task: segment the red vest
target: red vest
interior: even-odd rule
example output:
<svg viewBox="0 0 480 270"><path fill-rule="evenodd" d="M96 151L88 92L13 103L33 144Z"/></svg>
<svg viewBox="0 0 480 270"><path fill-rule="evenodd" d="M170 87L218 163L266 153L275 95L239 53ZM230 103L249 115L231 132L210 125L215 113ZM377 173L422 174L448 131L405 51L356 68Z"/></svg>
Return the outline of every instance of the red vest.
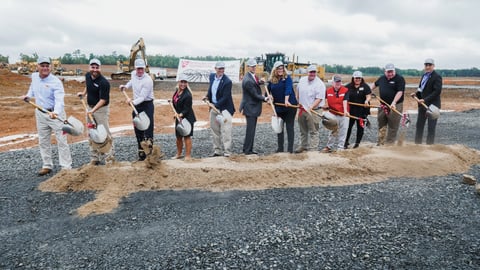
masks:
<svg viewBox="0 0 480 270"><path fill-rule="evenodd" d="M342 87L338 90L338 98L336 93L335 92L333 85L332 87L328 88L326 92L326 99L328 103L329 109L330 107L330 112L337 115L343 115L344 112L343 103L344 98L349 89L344 86L340 86ZM349 107L347 104L347 111L349 111Z"/></svg>

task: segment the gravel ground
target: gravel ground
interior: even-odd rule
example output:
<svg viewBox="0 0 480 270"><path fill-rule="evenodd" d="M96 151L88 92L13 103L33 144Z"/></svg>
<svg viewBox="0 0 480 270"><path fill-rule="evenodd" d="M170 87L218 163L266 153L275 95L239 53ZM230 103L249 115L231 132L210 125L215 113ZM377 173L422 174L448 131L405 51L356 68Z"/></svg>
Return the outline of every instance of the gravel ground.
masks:
<svg viewBox="0 0 480 270"><path fill-rule="evenodd" d="M0 269L267 269L480 269L480 196L476 195L472 187L459 183L460 174L420 179L396 178L377 183L352 186L278 189L254 191L207 192L203 191L156 191L135 193L123 200L115 213L79 218L73 214L76 208L93 199L95 194L91 192L61 193L42 193L36 187L49 176L37 177L36 173L41 165L38 148L2 153L0 202ZM445 144L463 144L480 150L479 133L480 110L443 114L437 128L437 142ZM260 153L269 154L277 148L269 124L258 125L255 149ZM212 154L209 131L195 131L193 157L205 157ZM134 160L134 138L122 138L115 141L119 160ZM75 168L87 162L87 144L81 143L72 145ZM174 155L174 135L160 135L155 138L169 158ZM240 153L244 134L244 126L234 129L235 152ZM468 173L480 178L480 164L476 164ZM366 134L365 141L375 142L376 136L373 130ZM413 138L414 124L408 130L407 139ZM321 142L326 144L326 133L322 131Z"/></svg>

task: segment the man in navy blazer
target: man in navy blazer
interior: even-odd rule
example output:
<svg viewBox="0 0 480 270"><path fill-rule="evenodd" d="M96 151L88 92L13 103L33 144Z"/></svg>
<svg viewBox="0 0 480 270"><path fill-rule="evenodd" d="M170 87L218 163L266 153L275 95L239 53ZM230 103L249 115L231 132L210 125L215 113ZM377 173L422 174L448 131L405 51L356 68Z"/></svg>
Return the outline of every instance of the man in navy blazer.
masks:
<svg viewBox="0 0 480 270"><path fill-rule="evenodd" d="M217 62L215 66L215 73L211 73L209 77L209 86L206 98L216 109L210 109L210 127L212 132L214 153L213 156L219 156L223 155L229 157L232 153L232 118L235 111L232 95L232 81L228 76L224 74L225 68L225 62Z"/></svg>
<svg viewBox="0 0 480 270"><path fill-rule="evenodd" d="M240 112L245 115L246 121L246 131L244 143L243 148L243 153L247 155L254 154L258 154L252 150L253 148L255 133L257 123L257 119L260 115L262 111L262 101L268 102L269 98L262 95L261 90L258 79L255 74L256 67L257 63L254 59L249 59L247 62L249 72L245 74L245 75L242 81L242 100L240 106Z"/></svg>
<svg viewBox="0 0 480 270"><path fill-rule="evenodd" d="M442 90L442 78L435 70L435 64L433 59L429 58L424 61L424 68L425 72L419 84L418 90L415 94L419 100L418 109L418 113L416 127L415 144L421 144L422 142L424 127L428 119L427 135L426 142L428 144L433 144L434 142L437 119L427 118L426 109L420 102L424 102L428 107L431 103L440 109L441 103L440 95Z"/></svg>

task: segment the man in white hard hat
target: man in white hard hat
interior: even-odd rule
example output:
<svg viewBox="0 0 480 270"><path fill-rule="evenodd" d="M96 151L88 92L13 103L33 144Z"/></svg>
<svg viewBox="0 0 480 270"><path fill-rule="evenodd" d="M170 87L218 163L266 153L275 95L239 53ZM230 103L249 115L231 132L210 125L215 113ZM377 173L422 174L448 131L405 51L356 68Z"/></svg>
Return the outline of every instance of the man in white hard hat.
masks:
<svg viewBox="0 0 480 270"><path fill-rule="evenodd" d="M141 144L144 140L151 146L153 146L153 140L154 136L153 132L154 128L154 105L153 103L154 99L153 88L154 84L152 78L145 72L146 64L143 59L136 59L134 63L135 69L131 75L131 80L125 85L120 85L120 89L129 88L133 88L133 99L129 98L126 101L128 105L131 101L139 114L144 111L150 120L149 127L144 131L138 130L135 126L134 129L138 146L138 157L139 161L145 160L146 156ZM136 114L132 111L132 119Z"/></svg>
<svg viewBox="0 0 480 270"><path fill-rule="evenodd" d="M97 127L103 125L107 133L107 137L108 143L97 144L90 139L89 141L90 145L90 165L99 165L102 159L107 163L110 163L114 161L114 152L113 139L109 127L109 106L110 84L106 78L101 74L101 63L99 59L94 58L89 61L89 72L86 73L85 78L85 87L83 92L76 93L82 98L86 96L87 98L86 102L88 107L88 112L86 113L92 115ZM87 116L87 121L90 121L88 114Z"/></svg>
<svg viewBox="0 0 480 270"><path fill-rule="evenodd" d="M311 111L318 111L325 103L325 99L326 89L325 85L317 75L317 69L316 65L310 65L307 69L308 75L301 78L297 86L297 99L300 105L297 121L298 121L300 133L300 140L298 148L294 152L299 153L312 150L318 150L320 140L319 139L319 129L320 117Z"/></svg>
<svg viewBox="0 0 480 270"><path fill-rule="evenodd" d="M427 111L423 105L421 105L422 102L428 106L435 105L439 110L441 106L441 101L440 97L442 89L442 78L435 70L435 63L433 58L427 58L424 62L424 73L419 83L418 90L414 95L419 99L418 104L418 113L416 127L415 144L421 144L423 136L425 123L428 121L427 130L426 144L433 144L434 142L437 119L429 118L427 116Z"/></svg>
<svg viewBox="0 0 480 270"><path fill-rule="evenodd" d="M215 64L215 73L211 73L209 77L209 87L205 99L209 101L217 110L210 109L210 127L212 132L214 153L213 156L219 156L223 155L229 157L232 153L232 121L235 110L232 95L232 81L225 73L225 62L220 61ZM221 123L217 120L222 119Z"/></svg>
<svg viewBox="0 0 480 270"><path fill-rule="evenodd" d="M37 66L38 72L33 73L31 77L31 84L26 95L21 97L23 100L35 98L35 103L42 107L48 112L48 116L39 110L35 110L35 115L39 141L39 147L43 165L37 175L42 176L48 174L53 170L51 134L54 131L57 143L59 158L59 164L62 169L71 169L72 163L72 159L70 149L67 140L67 135L62 132L62 122L57 120L57 116L61 117L65 119L66 115L64 108L64 88L62 82L55 76L51 72L50 59L47 57L39 57L37 61Z"/></svg>
<svg viewBox="0 0 480 270"><path fill-rule="evenodd" d="M249 59L247 62L248 69L248 73L244 77L242 81L242 100L240 106L240 112L245 116L246 120L246 129L245 138L243 146L243 153L246 155L257 154L257 152L253 151L254 140L256 127L258 118L261 114L262 110L262 102L267 102L269 99L269 97L265 97L262 93L260 86L260 82L259 78L255 75L256 67L257 63L255 59Z"/></svg>

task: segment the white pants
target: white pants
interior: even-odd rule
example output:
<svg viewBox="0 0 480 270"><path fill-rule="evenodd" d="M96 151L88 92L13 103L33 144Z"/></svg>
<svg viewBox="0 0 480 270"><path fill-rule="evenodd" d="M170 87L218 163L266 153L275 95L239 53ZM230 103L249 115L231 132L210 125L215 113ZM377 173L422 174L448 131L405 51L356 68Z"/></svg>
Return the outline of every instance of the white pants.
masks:
<svg viewBox="0 0 480 270"><path fill-rule="evenodd" d="M224 153L228 154L232 154L232 115L226 110L222 110L221 114L224 120L221 124L217 121L217 117L218 113L213 110L210 110L210 127L212 132L213 140L213 146L215 154L222 155L222 142L223 144Z"/></svg>
<svg viewBox="0 0 480 270"><path fill-rule="evenodd" d="M331 132L328 138L327 146L331 149L335 149L335 144L337 144L337 149L344 149L344 146L348 129L348 125L349 121L348 117L337 115L335 115L335 119L336 118L338 122L338 126L337 130Z"/></svg>
<svg viewBox="0 0 480 270"><path fill-rule="evenodd" d="M51 144L51 135L53 131L55 134L58 149L59 161L59 165L64 169L71 169L72 165L72 159L70 149L67 140L67 135L63 133L62 129L63 123L57 119L52 119L46 114L36 109L35 112L36 122L39 140L39 144L40 152L43 164L42 167L43 168L53 169L52 153ZM59 116L65 120L65 111Z"/></svg>

